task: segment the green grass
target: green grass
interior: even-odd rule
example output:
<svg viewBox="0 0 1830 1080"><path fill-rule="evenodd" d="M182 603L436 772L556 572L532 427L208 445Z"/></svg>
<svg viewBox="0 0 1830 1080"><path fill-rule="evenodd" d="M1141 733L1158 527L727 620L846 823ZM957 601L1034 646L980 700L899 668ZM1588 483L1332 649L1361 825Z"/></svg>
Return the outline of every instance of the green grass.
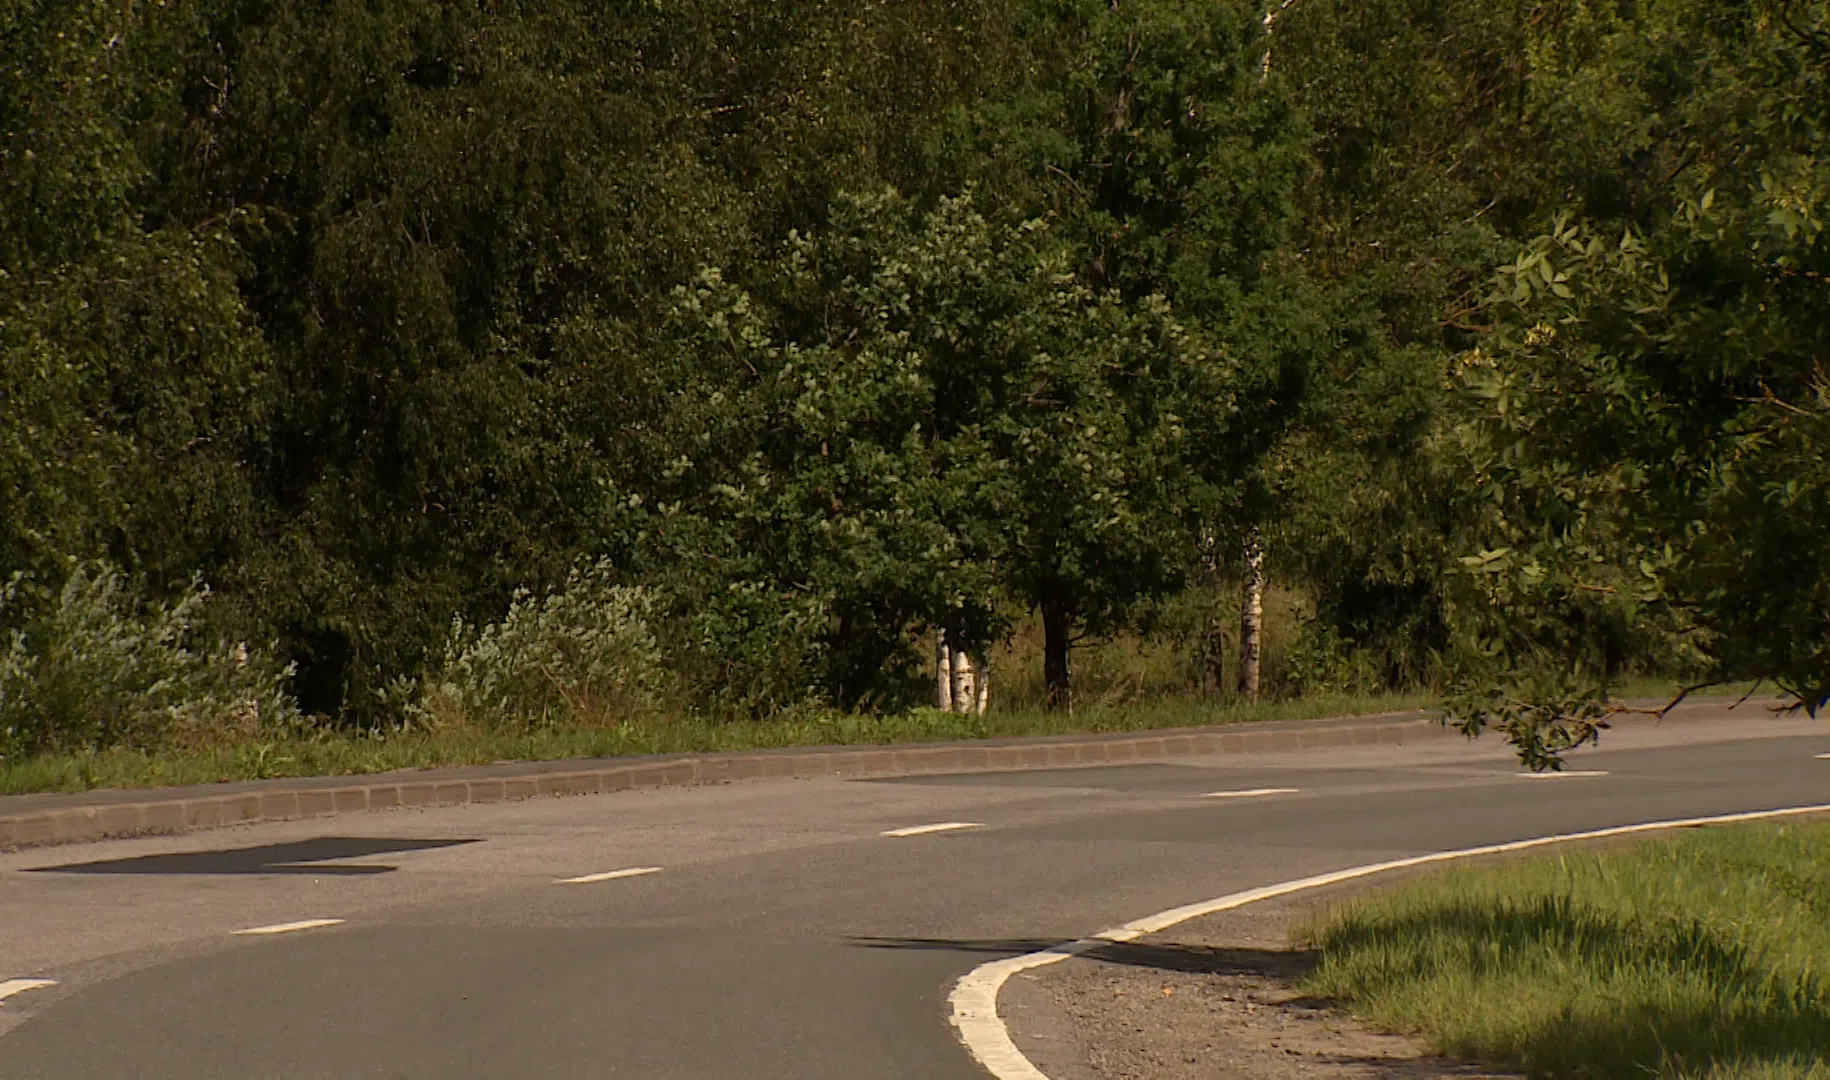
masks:
<svg viewBox="0 0 1830 1080"><path fill-rule="evenodd" d="M879 717L835 714L743 723L716 723L692 720L606 726L554 726L516 733L463 728L372 737L326 730L311 736L222 749L144 751L121 749L89 754L56 754L0 763L0 794L193 784L301 775L339 775L513 760L548 760L655 753L682 753L812 745L864 745L1088 732L1107 732L1374 713L1420 708L1430 703L1426 697L1388 695L1369 697L1321 697L1266 703L1184 701L1090 708L1067 714L1036 708L994 710L984 717L957 716L929 710Z"/></svg>
<svg viewBox="0 0 1830 1080"><path fill-rule="evenodd" d="M1546 1077L1830 1080L1830 824L1792 824L1703 829L1628 847L1583 850L1433 875L1349 902L1301 933L1321 954L1306 990L1344 1002L1358 1015L1388 1029L1420 1032L1441 1052Z"/></svg>

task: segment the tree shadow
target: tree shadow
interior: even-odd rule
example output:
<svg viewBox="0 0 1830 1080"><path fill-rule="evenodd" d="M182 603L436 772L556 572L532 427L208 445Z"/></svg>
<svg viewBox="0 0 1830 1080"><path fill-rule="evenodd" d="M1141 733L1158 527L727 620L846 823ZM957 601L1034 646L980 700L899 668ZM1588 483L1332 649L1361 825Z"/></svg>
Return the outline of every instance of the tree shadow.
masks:
<svg viewBox="0 0 1830 1080"><path fill-rule="evenodd" d="M1073 955L1075 959L1174 973L1261 980L1274 994L1262 1000L1259 1009L1287 1010L1293 1014L1273 1022L1279 1031L1294 1020L1328 1021L1342 1011L1341 1001L1293 992L1316 965L1319 954L1307 949L1234 948L1174 943L1110 942ZM1497 1075L1482 1065L1416 1053L1408 1047L1388 1055L1310 1052L1307 1062L1350 1069L1365 1080L1443 1080L1464 1077L1470 1080L1493 1080ZM995 956L1018 956L1054 948L1067 942L1042 939L853 938L853 944L871 948L936 950Z"/></svg>
<svg viewBox="0 0 1830 1080"><path fill-rule="evenodd" d="M1227 948L1169 943L1109 942L1073 955L1079 959L1180 973L1234 976L1251 975L1292 982L1306 976L1315 966L1317 954L1306 950L1275 950L1244 948ZM866 948L941 951L1011 957L1057 948L1070 942L1046 939L962 939L879 937L851 937L850 943Z"/></svg>
<svg viewBox="0 0 1830 1080"><path fill-rule="evenodd" d="M1697 920L1635 921L1572 903L1564 897L1545 897L1535 903L1486 906L1474 903L1441 904L1400 918L1351 920L1326 933L1315 949L1276 950L1146 942L1104 943L1074 955L1078 958L1177 973L1256 977L1300 987L1325 954L1346 963L1363 956L1374 973L1345 997L1288 997L1277 1004L1299 1008L1334 1009L1377 996L1383 988L1444 976L1508 979L1534 957L1553 956L1598 980L1582 995L1573 981L1559 1004L1488 1002L1481 1007L1515 1009L1511 1022L1485 1028L1494 1034L1445 1035L1439 1048L1453 1059L1486 1061L1539 1076L1705 1075L1715 1069L1749 1071L1830 1060L1830 1001L1817 974ZM850 943L867 948L943 951L1009 958L1069 945L1068 941L1038 938L977 939L856 937Z"/></svg>
<svg viewBox="0 0 1830 1080"><path fill-rule="evenodd" d="M395 866L372 864L340 864L327 861L441 848L479 842L473 839L406 839L325 837L308 840L225 850L158 854L34 868L33 873L191 875L241 875L294 874L318 876L358 876L380 874L396 870Z"/></svg>

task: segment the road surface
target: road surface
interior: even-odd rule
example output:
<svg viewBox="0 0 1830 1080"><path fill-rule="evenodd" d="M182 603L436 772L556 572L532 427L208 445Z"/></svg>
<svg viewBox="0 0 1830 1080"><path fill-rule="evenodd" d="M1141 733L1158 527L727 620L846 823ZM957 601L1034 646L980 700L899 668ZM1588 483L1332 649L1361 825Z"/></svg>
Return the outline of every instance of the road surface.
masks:
<svg viewBox="0 0 1830 1080"><path fill-rule="evenodd" d="M1269 753L1083 769L868 780L770 781L360 815L0 854L0 981L55 980L0 1001L0 1078L564 1078L968 1080L982 1075L948 1027L946 997L955 979L986 959L1022 953L1190 901L1333 869L1438 850L1659 819L1830 803L1830 733L1819 723L1709 705L1609 734L1562 778L1527 778L1497 740Z"/></svg>

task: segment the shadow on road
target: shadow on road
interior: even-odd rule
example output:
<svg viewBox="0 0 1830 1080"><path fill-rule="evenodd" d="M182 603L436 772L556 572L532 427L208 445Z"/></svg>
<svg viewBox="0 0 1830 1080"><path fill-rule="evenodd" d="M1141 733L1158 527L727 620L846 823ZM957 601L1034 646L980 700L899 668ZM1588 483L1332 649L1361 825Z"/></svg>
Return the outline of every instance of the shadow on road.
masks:
<svg viewBox="0 0 1830 1080"><path fill-rule="evenodd" d="M396 866L372 864L342 864L330 861L449 847L478 842L473 839L406 839L325 837L302 841L215 851L159 854L37 868L29 872L88 874L220 875L294 874L321 876L350 876L379 874L394 871Z"/></svg>
<svg viewBox="0 0 1830 1080"><path fill-rule="evenodd" d="M1285 980L1300 979L1313 969L1317 957L1310 951L1215 947L1170 943L1112 942L1075 955L1079 958L1113 964L1195 974L1258 975ZM956 939L862 937L849 939L855 945L868 948L943 951L1010 957L1046 950L1066 943L1059 940L1037 939Z"/></svg>

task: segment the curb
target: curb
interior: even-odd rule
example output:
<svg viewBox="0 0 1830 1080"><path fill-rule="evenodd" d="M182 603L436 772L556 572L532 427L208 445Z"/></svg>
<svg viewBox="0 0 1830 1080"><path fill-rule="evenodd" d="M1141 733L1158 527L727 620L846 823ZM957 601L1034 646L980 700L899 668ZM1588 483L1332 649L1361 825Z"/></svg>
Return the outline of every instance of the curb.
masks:
<svg viewBox="0 0 1830 1080"><path fill-rule="evenodd" d="M1276 730L1237 730L1241 725L1132 733L899 746L828 747L800 750L721 753L665 758L622 759L596 767L556 768L554 763L529 763L522 775L471 777L420 773L416 779L354 778L338 786L281 781L253 790L214 793L195 788L149 793L144 801L112 801L0 816L0 851L153 834L170 834L238 824L302 819L407 807L483 804L550 796L585 795L632 789L694 786L757 779L855 778L1124 764L1209 755L1365 745L1393 745L1456 734L1454 729L1413 713L1396 720L1389 715L1364 721L1312 721Z"/></svg>
<svg viewBox="0 0 1830 1080"><path fill-rule="evenodd" d="M956 981L949 995L950 1021L969 1055L996 1080L1052 1080L1018 1047L998 1006L1001 995L1013 975L1081 956L1110 945L1132 942L1192 920L1318 889L1402 870L1439 865L1469 858L1513 854L1573 842L1609 839L1682 829L1830 813L1830 803L1736 813L1652 821L1430 853L1351 867L1229 894L1155 913L1094 934L1030 953L981 963Z"/></svg>

